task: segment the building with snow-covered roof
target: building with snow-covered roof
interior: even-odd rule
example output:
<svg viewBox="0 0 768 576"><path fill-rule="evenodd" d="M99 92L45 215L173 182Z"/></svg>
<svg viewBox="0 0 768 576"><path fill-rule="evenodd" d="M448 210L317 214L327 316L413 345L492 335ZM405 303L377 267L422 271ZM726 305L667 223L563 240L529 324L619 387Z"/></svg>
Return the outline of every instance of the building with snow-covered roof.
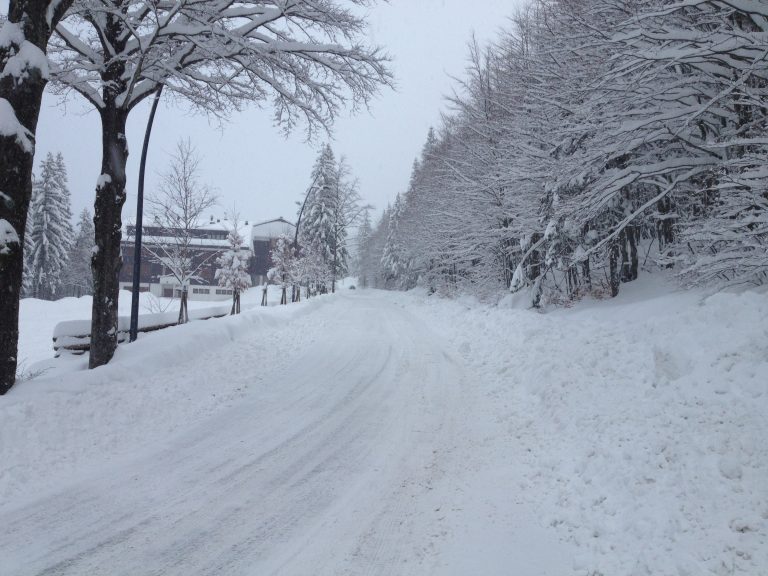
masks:
<svg viewBox="0 0 768 576"><path fill-rule="evenodd" d="M229 247L228 236L233 224L225 218L217 218L212 216L190 231L191 268L200 268L195 278L190 280L188 288L188 297L193 300L222 300L231 297L231 290L219 286L215 278L218 256ZM173 245L177 235L174 230L161 226L159 222L150 221L142 227L142 252L139 288L141 292L149 292L158 297L177 297L181 295L182 287L171 271L171 264L159 256L163 251L159 249L162 244ZM121 253L123 262L119 278L121 289L132 289L136 228L132 219L124 226ZM251 252L250 234L251 226L248 220L239 222L239 231L244 240L243 250Z"/></svg>
<svg viewBox="0 0 768 576"><path fill-rule="evenodd" d="M285 235L293 242L296 226L280 216L279 218L253 224L251 231L251 244L253 252L253 257L251 263L251 274L255 285L266 282L267 273L272 266L271 253L279 237Z"/></svg>
<svg viewBox="0 0 768 576"><path fill-rule="evenodd" d="M215 276L218 255L230 246L227 238L232 226L228 219L211 216L191 231L191 245L194 249L192 257L194 267L202 264L196 279L190 281L188 297L193 300L221 300L231 297L231 291L218 286ZM239 233L245 241L242 249L252 252L248 270L254 286L266 282L267 272L273 266L270 255L280 235L285 235L293 239L296 226L281 217L252 224L249 220L239 221ZM142 241L143 245L140 279L140 291L149 292L159 297L180 297L182 288L170 271L169 267L153 254L152 247L174 240L174 232L155 222L150 221L143 225ZM130 219L124 227L121 249L123 263L120 273L120 288L131 290L132 286L135 237L135 223Z"/></svg>

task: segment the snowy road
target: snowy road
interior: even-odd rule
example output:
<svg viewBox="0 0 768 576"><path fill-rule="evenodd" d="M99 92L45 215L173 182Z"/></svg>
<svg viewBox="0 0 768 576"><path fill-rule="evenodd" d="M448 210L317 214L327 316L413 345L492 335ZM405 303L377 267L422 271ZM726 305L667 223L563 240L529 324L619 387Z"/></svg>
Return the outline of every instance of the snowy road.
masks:
<svg viewBox="0 0 768 576"><path fill-rule="evenodd" d="M240 365L265 344L263 335L255 331L226 352L241 364L222 362L216 374L223 381L259 377L275 385L246 396L229 408L126 461L109 465L56 492L0 514L0 572L5 575L107 574L111 575L276 574L507 574L516 552L508 549L504 525L493 518L505 504L494 502L484 518L468 518L462 504L486 489L473 485L470 404L463 367L445 350L440 338L421 325L407 310L376 295L345 296L304 319L319 334L311 345L303 346L278 373L258 364L245 372ZM192 382L195 373L209 368L194 362L182 369Z"/></svg>

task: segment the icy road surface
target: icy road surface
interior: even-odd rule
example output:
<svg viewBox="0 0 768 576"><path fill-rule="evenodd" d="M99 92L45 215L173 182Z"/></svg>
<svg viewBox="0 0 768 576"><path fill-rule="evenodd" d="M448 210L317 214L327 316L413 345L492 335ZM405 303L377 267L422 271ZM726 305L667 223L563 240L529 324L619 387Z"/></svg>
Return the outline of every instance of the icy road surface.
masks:
<svg viewBox="0 0 768 576"><path fill-rule="evenodd" d="M275 366L260 363L271 337L258 327L236 340L177 368L178 381L194 384L202 374L231 386L242 380L243 389L257 378L270 385L255 387L222 410L171 435L138 447L132 457L93 463L75 480L65 481L55 490L0 506L0 574L7 575L294 575L431 574L532 575L563 574L573 569L559 542L543 529L494 471L491 455L485 452L473 415L472 376L440 339L405 309L381 294L345 294L307 314L287 329L313 334Z"/></svg>

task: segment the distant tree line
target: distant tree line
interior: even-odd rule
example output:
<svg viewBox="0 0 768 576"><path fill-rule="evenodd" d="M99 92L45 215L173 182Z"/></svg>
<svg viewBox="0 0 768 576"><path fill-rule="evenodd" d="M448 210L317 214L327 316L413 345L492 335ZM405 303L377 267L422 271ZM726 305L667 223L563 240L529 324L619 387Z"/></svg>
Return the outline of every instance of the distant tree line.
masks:
<svg viewBox="0 0 768 576"><path fill-rule="evenodd" d="M619 294L622 284L636 280L644 266L668 268L686 285L765 284L768 272L768 93L768 3L719 0L535 0L519 13L498 40L483 48L472 42L466 79L458 86L439 130L430 131L407 188L362 240L361 275L374 286L403 290L421 283L431 291L500 294L507 290L528 292L532 306L576 300L586 293Z"/></svg>
<svg viewBox="0 0 768 576"><path fill-rule="evenodd" d="M329 143L321 148L311 174L312 181L305 198L300 202L300 208L297 218L297 231L295 239L281 235L271 253L273 266L268 275L270 281L282 286L281 304L287 303L287 289L292 287L292 300L299 299L302 286L307 297L336 291L338 281L348 273L350 264L349 234L364 218L368 207L362 204L357 182L352 176L349 166L344 158L337 160Z"/></svg>

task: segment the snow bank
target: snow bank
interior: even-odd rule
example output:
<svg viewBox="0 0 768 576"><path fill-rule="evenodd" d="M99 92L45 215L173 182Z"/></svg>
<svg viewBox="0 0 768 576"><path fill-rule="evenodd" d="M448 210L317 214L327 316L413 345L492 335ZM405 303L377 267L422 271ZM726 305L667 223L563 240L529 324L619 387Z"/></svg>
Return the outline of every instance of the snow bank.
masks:
<svg viewBox="0 0 768 576"><path fill-rule="evenodd" d="M617 299L547 314L487 307L466 299L455 303L411 294L402 297L404 305L420 302L423 319L449 338L474 375L479 408L477 426L488 441L482 449L488 465L508 479L508 497L531 503L540 513L542 523L581 551L574 561L574 574L614 576L732 574L768 574L768 299L768 295L748 292L710 296L695 292L650 297L648 287L639 284Z"/></svg>
<svg viewBox="0 0 768 576"><path fill-rule="evenodd" d="M65 329L73 334L76 327L86 335L90 330L90 318L93 299L89 296L79 298L69 297L51 301L28 298L22 299L20 303L20 325L19 356L23 372L28 371L34 372L40 368L35 364L54 358L53 339L56 325L66 322L80 322L76 325L70 325ZM150 310L165 309L165 313L174 320L178 317L179 300L149 297L146 292L140 294L140 317L145 316ZM199 317L202 310L214 309L228 312L231 306L230 299L219 302L188 300L190 317ZM245 310L258 307L261 299L261 289L251 289L242 295L241 309ZM131 297L130 292L125 290L120 292L119 303L119 314L124 317L130 314ZM270 286L269 305L278 305L280 296L277 287ZM45 362L43 369L51 363Z"/></svg>
<svg viewBox="0 0 768 576"><path fill-rule="evenodd" d="M29 381L18 384L0 400L0 470L0 507L21 504L24 499L61 483L63 479L76 477L81 469L100 465L105 461L125 456L147 444L161 441L169 435L222 409L244 393L242 381L221 381L222 364L241 364L244 379L257 382L260 364L280 365L297 349L305 336L290 325L328 303L331 297L318 297L305 302L279 307L255 308L240 315L191 323L166 330L139 335L137 342L119 346L114 358L107 366L87 371L87 356L63 357L49 362L47 372ZM193 361L202 368L193 379L178 378L178 367ZM91 298L73 299L72 310ZM61 301L45 303L54 306Z"/></svg>
<svg viewBox="0 0 768 576"><path fill-rule="evenodd" d="M87 320L69 320L58 323L53 329L53 337L60 352L67 347L90 343L91 321ZM178 312L162 312L150 314L139 314L137 324L139 332L148 328L171 328L178 322ZM188 310L189 321L202 320L228 315L231 309L231 304L226 304ZM125 341L130 328L130 316L118 316L119 343Z"/></svg>

